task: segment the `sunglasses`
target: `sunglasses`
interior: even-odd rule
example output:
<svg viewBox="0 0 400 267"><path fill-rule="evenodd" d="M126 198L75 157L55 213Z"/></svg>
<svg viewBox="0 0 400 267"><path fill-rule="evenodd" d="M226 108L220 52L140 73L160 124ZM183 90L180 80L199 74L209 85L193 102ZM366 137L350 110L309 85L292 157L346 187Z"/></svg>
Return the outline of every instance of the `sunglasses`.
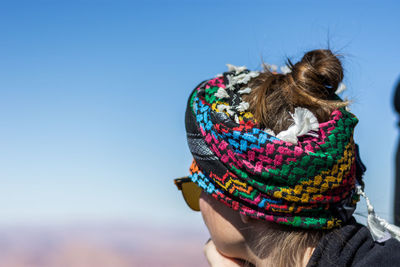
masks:
<svg viewBox="0 0 400 267"><path fill-rule="evenodd" d="M200 211L199 202L200 195L202 191L202 189L197 185L188 177L186 177L188 176L180 178L174 179L174 182L178 189L182 191L182 194L185 200L185 201L190 208L195 211Z"/></svg>

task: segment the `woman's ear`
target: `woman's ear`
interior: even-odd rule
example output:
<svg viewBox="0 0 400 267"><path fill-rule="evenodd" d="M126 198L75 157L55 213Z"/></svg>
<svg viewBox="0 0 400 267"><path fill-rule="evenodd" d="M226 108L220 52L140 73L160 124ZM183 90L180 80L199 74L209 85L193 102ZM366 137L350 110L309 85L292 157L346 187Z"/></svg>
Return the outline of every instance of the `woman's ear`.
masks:
<svg viewBox="0 0 400 267"><path fill-rule="evenodd" d="M240 217L243 223L248 224L246 223L250 222L251 218L248 216L241 213L240 212Z"/></svg>

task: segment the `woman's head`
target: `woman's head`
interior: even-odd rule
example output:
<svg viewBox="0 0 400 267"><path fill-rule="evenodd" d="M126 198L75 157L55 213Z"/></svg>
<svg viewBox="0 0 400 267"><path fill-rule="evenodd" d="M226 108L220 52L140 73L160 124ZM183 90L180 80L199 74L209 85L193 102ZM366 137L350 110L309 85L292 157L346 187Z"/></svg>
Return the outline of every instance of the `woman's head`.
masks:
<svg viewBox="0 0 400 267"><path fill-rule="evenodd" d="M353 139L354 128L358 121L356 117L346 110L347 102L342 101L335 93L343 78L343 70L339 59L329 50L315 50L309 52L297 63L288 62L289 73L272 72L266 67L263 72L250 71L243 67L228 66L228 71L198 85L189 98L185 120L189 147L194 158L190 171L190 177L203 191L200 205L204 219L217 246L223 250L223 246L240 248L241 244L253 244L251 251L256 252L260 239L254 236L262 236L276 240L281 244L297 238L300 243L312 244L320 234L319 230L326 231L340 226L350 219L359 198L355 192L356 180L362 184L361 176L356 159L356 146ZM316 229L317 231L307 231L303 229Z"/></svg>
<svg viewBox="0 0 400 267"><path fill-rule="evenodd" d="M351 217L351 212L359 198L354 192L356 181L356 148L353 138L353 130L358 121L356 117L345 109L346 104L334 93L343 77L343 72L339 59L328 50L315 50L306 54L300 62L290 65L292 72L288 74L273 73L267 70L263 72L250 71L243 67L229 66L229 71L198 85L189 98L186 114L186 127L189 147L194 158L191 168L191 179L201 187L204 191L231 208L251 217L296 227L316 229L330 229L339 226Z"/></svg>

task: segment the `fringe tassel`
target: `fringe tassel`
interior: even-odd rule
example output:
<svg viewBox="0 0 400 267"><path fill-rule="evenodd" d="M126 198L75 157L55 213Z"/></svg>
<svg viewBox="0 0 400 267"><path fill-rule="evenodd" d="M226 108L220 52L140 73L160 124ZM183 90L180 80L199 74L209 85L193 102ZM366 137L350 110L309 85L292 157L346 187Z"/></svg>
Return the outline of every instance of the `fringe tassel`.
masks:
<svg viewBox="0 0 400 267"><path fill-rule="evenodd" d="M365 193L359 184L357 187L357 193L365 198L368 211L367 225L369 229L374 240L378 242L383 242L392 237L400 241L400 227L398 227L389 223L385 220L376 215L373 207Z"/></svg>
<svg viewBox="0 0 400 267"><path fill-rule="evenodd" d="M343 82L341 82L338 86L337 90L335 92L336 95L338 95L342 93L342 92L346 90L346 88L347 88Z"/></svg>
<svg viewBox="0 0 400 267"><path fill-rule="evenodd" d="M289 113L292 117L294 122L288 129L277 134L276 137L280 139L290 143L297 144L298 140L297 136L301 136L307 134L314 136L316 135L310 131L318 131L319 127L318 120L312 112L305 108L296 107L294 114Z"/></svg>

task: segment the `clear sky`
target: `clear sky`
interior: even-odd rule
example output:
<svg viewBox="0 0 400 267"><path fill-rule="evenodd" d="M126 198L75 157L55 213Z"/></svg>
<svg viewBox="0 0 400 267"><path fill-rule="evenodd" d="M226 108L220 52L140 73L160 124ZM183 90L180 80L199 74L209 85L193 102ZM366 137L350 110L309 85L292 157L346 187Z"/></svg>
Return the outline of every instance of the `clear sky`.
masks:
<svg viewBox="0 0 400 267"><path fill-rule="evenodd" d="M57 223L85 221L129 220L161 224L200 224L200 215L190 212L172 183L172 178L187 175L191 157L186 143L183 118L186 100L190 91L201 81L227 69L225 64L244 65L251 69L260 70L261 58L268 63L282 65L287 56L296 62L307 50L329 47L344 55L345 81L349 90L343 94L353 100L352 110L360 119L356 132L356 140L360 145L362 158L367 166L366 191L382 217L391 219L393 188L394 153L398 138L397 119L392 107L393 89L400 75L400 1L394 1L259 1L218 0L208 1L110 1L60 1L54 0L20 1L0 1L0 224L31 223ZM366 214L365 208L358 211Z"/></svg>

